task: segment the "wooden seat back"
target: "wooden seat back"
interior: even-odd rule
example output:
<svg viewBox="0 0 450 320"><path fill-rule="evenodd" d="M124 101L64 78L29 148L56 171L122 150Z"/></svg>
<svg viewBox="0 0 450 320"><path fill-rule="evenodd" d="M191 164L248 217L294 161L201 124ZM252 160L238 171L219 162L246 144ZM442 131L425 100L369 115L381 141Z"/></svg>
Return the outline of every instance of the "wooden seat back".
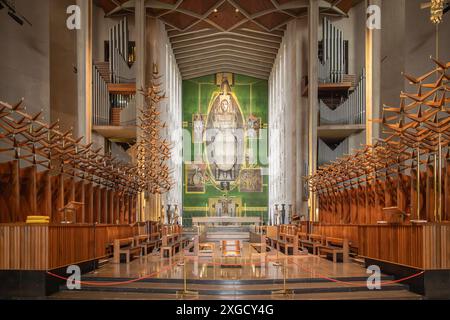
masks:
<svg viewBox="0 0 450 320"><path fill-rule="evenodd" d="M124 238L122 239L115 239L114 242L114 246L118 246L122 248L123 247L132 246L133 244L134 239L132 238Z"/></svg>
<svg viewBox="0 0 450 320"><path fill-rule="evenodd" d="M315 243L323 243L323 236L319 234L310 234L309 237L310 240Z"/></svg>
<svg viewBox="0 0 450 320"><path fill-rule="evenodd" d="M334 246L343 247L344 245L345 240L340 238L328 237L326 237L326 245L329 246Z"/></svg>
<svg viewBox="0 0 450 320"><path fill-rule="evenodd" d="M308 240L308 235L307 233L299 232L298 234L299 240Z"/></svg>

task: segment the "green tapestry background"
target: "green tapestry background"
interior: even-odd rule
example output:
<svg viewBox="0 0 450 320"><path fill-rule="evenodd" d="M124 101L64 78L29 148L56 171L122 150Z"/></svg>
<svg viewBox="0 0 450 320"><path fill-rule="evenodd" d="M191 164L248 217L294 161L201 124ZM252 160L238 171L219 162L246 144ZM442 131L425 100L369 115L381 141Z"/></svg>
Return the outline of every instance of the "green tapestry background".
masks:
<svg viewBox="0 0 450 320"><path fill-rule="evenodd" d="M267 149L268 99L268 81L264 80L242 75L234 74L234 84L231 88L237 99L246 120L251 114L261 119L261 127L266 129L261 131L260 138L253 141L253 147ZM193 122L192 118L194 114L198 113L206 115L208 111L208 107L214 94L221 90L216 84L215 74L211 75L183 81L182 109L183 129L189 131L192 137L193 131ZM222 196L227 192L219 190L211 184L206 184L205 194L194 194L186 192L186 163L189 163L186 155L189 151L183 150L184 157L183 172L183 225L188 226L192 226L192 217L202 216L206 216L208 199ZM257 155L257 166L263 170L263 192L239 192L238 187L228 192L228 196L233 197L238 197L242 199L241 216L257 216L262 217L267 224L268 216L267 210L268 204L268 175L264 174L264 168L268 168L267 163L261 163L261 159ZM190 161L194 162L194 144L192 142L183 142L184 148L189 145L191 146Z"/></svg>

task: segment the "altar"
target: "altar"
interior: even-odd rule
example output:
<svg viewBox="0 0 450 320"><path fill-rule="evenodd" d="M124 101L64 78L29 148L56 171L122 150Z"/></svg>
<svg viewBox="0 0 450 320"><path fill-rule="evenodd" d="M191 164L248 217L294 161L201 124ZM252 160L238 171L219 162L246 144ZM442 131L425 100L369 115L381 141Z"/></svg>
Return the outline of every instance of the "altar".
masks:
<svg viewBox="0 0 450 320"><path fill-rule="evenodd" d="M200 225L228 225L232 224L237 225L250 224L259 226L262 222L261 217L238 217L223 216L219 217L193 217L192 220L193 225L199 226Z"/></svg>

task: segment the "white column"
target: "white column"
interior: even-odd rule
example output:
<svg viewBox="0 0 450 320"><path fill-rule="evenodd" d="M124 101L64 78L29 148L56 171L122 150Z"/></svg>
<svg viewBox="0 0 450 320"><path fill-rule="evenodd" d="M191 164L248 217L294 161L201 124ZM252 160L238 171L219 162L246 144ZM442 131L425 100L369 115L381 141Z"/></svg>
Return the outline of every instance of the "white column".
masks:
<svg viewBox="0 0 450 320"><path fill-rule="evenodd" d="M308 15L309 21L309 38L308 77L309 97L308 101L309 107L309 168L309 174L313 174L316 170L317 160L317 136L318 114L318 38L319 16L319 0L309 0L309 7ZM310 221L314 221L316 202L316 197L312 193L309 198L310 215L309 217Z"/></svg>
<svg viewBox="0 0 450 320"><path fill-rule="evenodd" d="M380 80L381 74L381 30L366 28L365 37L365 58L366 80L366 144L372 144L374 138L380 137L380 125L371 121L374 119L380 118L380 88L381 84ZM378 5L381 9L381 0L366 0L366 8L370 5Z"/></svg>
<svg viewBox="0 0 450 320"><path fill-rule="evenodd" d="M77 4L81 10L81 29L77 31L77 59L78 81L78 106L77 133L79 137L84 136L83 142L87 144L91 142L92 122L92 38L92 0L77 0Z"/></svg>

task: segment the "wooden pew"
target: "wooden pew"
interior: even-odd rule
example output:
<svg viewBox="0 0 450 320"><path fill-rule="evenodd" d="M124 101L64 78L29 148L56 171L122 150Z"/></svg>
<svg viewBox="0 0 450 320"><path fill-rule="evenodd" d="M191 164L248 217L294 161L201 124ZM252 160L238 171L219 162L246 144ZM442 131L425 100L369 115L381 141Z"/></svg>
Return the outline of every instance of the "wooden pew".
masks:
<svg viewBox="0 0 450 320"><path fill-rule="evenodd" d="M145 235L139 235L134 237L134 247L140 247L142 251L141 255L146 255L148 254L149 240L149 235Z"/></svg>
<svg viewBox="0 0 450 320"><path fill-rule="evenodd" d="M128 263L132 260L130 259L138 253L141 258L142 254L142 248L138 246L135 246L134 243L135 243L134 238L125 238L123 239L115 239L114 242L114 252L113 263L119 264L120 262L120 257L123 253L126 257L126 263Z"/></svg>
<svg viewBox="0 0 450 320"><path fill-rule="evenodd" d="M185 243L185 239L182 239L182 234L179 230L174 233L168 234L163 234L161 243L162 243L160 250L161 250L161 258L164 258L165 253L168 252L169 254L169 258L173 256L182 250Z"/></svg>
<svg viewBox="0 0 450 320"><path fill-rule="evenodd" d="M188 242L186 246L184 246L183 253L187 256L198 256L199 248L199 238L198 236L194 236L190 241L188 238Z"/></svg>
<svg viewBox="0 0 450 320"><path fill-rule="evenodd" d="M323 236L318 234L308 234L305 239L304 235L298 240L301 248L305 248L306 249L311 248L312 250L312 254L316 254L317 250L319 246L323 245Z"/></svg>
<svg viewBox="0 0 450 320"><path fill-rule="evenodd" d="M338 255L342 255L342 260L344 263L349 262L349 241L346 239L336 238L330 237L326 237L325 244L317 247L317 253L320 257L323 253L328 254L332 254L334 264L338 262Z"/></svg>
<svg viewBox="0 0 450 320"><path fill-rule="evenodd" d="M277 242L277 250L281 252L282 252L281 249L283 246L284 250L284 254L289 255L289 248L292 248L292 254L297 256L298 252L298 236L297 234L291 235L293 234L287 234L281 233L280 236L279 240Z"/></svg>

